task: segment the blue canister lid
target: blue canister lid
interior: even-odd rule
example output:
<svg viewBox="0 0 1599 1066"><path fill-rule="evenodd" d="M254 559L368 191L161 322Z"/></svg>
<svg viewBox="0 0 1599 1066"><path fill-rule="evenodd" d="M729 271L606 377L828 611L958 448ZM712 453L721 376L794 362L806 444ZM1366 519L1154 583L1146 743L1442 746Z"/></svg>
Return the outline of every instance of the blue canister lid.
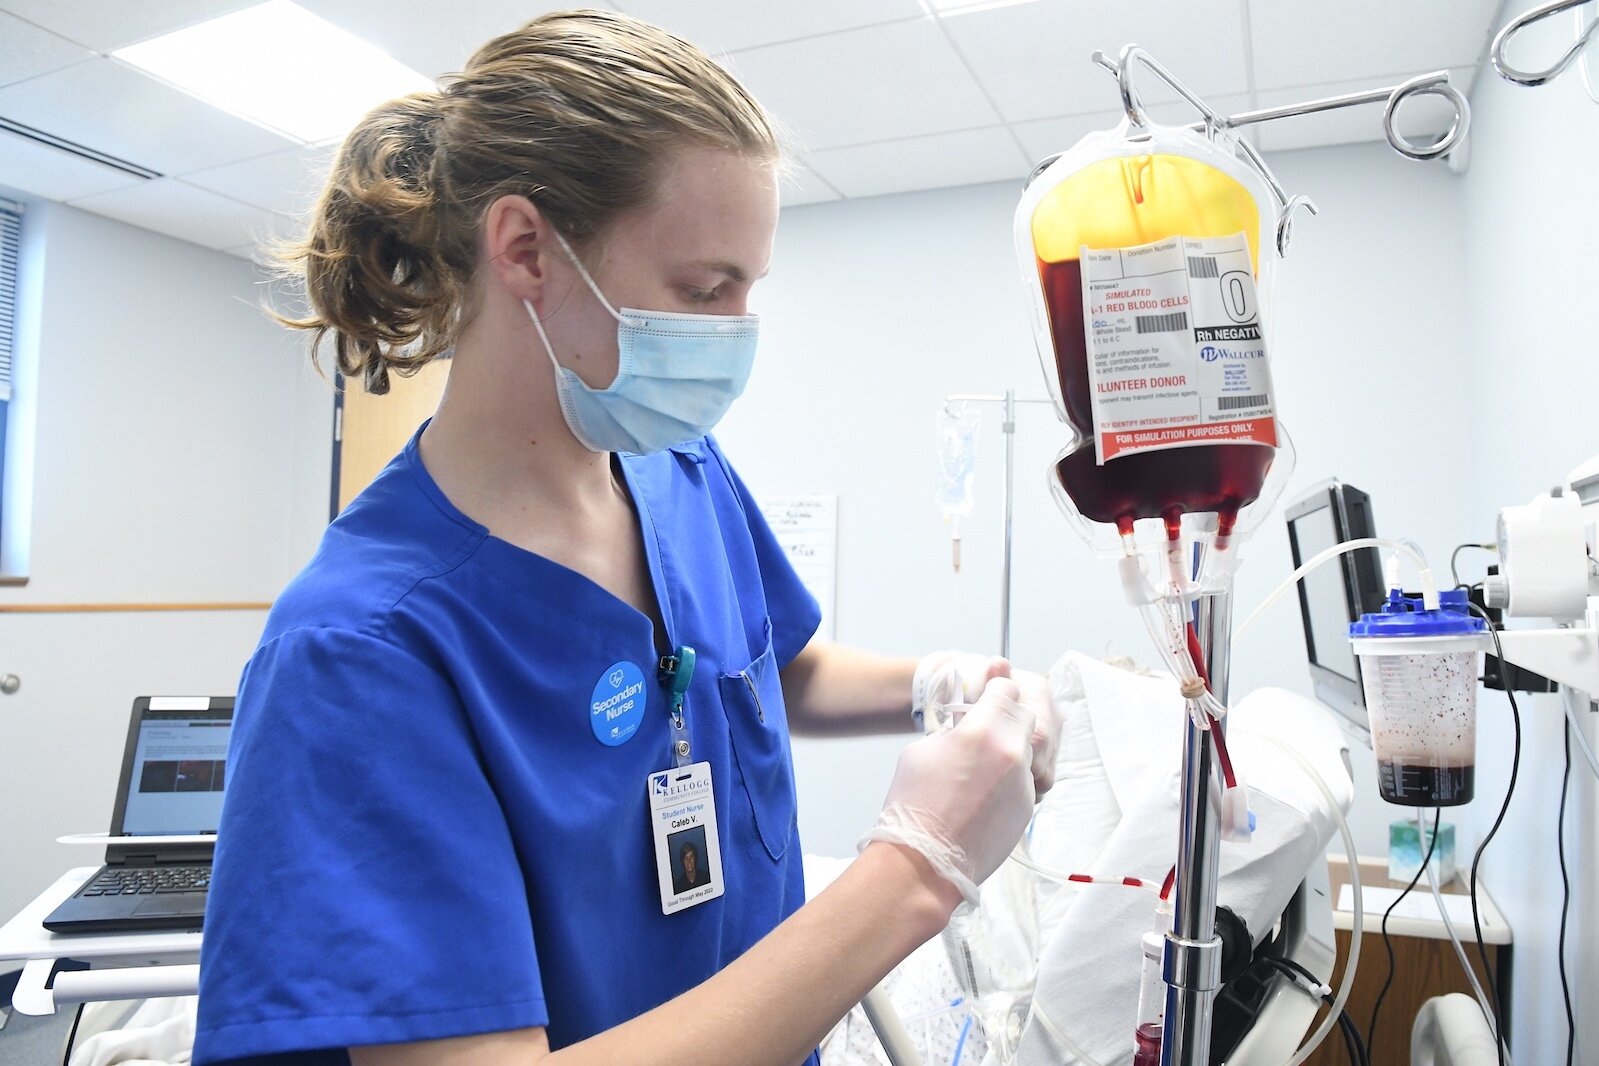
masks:
<svg viewBox="0 0 1599 1066"><path fill-rule="evenodd" d="M1391 591L1380 612L1365 614L1349 627L1350 638L1419 637L1442 637L1480 634L1487 631L1486 621L1470 612L1467 590L1451 589L1439 592L1440 606L1435 610L1424 610L1422 597L1408 597L1396 589Z"/></svg>

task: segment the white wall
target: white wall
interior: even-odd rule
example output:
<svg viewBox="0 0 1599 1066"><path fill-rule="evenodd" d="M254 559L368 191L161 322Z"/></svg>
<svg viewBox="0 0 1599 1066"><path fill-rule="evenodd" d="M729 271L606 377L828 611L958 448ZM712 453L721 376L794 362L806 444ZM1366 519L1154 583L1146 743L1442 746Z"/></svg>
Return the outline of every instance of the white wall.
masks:
<svg viewBox="0 0 1599 1066"><path fill-rule="evenodd" d="M23 328L38 340L37 357L19 384L19 402L31 406L33 471L27 587L0 589L0 604L269 602L311 551L326 515L331 396L304 368L287 336L260 313L258 273L244 261L58 205L32 202L25 216L32 291ZM149 692L231 694L265 616L258 611L32 614L0 613L0 670L21 676L22 689L0 700L0 909L9 915L71 864L97 864L100 852L54 844L57 835L106 830L131 700Z"/></svg>
<svg viewBox="0 0 1599 1066"><path fill-rule="evenodd" d="M1587 98L1574 71L1545 87L1529 91L1494 78L1481 78L1472 100L1475 130L1466 188L1464 287L1461 300L1470 326L1472 460L1471 535L1492 539L1495 510L1545 491L1599 449L1599 369L1595 360L1599 323L1599 275L1592 250L1599 244L1599 212L1592 179L1599 170L1599 106ZM1553 836L1563 766L1561 712L1556 697L1523 697L1523 758L1515 799L1484 863L1484 876L1515 930L1517 956L1512 1028L1517 1060L1524 1063L1564 1062L1565 1021L1555 960L1561 890ZM1599 928L1592 894L1599 868L1599 793L1578 752L1568 817L1573 896L1568 951L1584 1062L1599 1056L1599 1018L1588 1008L1599 981ZM1484 693L1479 713L1479 800L1469 809L1479 837L1491 826L1508 776L1513 736L1507 705L1499 693ZM1598 737L1593 714L1582 714L1588 738ZM1567 19L1548 20L1561 34L1569 30ZM1557 55L1554 45L1527 55Z"/></svg>

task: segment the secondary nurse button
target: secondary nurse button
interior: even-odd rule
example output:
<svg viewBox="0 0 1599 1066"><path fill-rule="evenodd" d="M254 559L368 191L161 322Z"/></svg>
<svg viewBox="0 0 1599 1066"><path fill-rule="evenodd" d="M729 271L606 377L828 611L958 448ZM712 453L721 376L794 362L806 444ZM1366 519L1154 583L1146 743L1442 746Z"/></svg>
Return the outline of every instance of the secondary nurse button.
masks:
<svg viewBox="0 0 1599 1066"><path fill-rule="evenodd" d="M619 745L630 739L637 730L643 718L647 696L642 669L630 662L622 661L614 664L599 678L593 690L590 704L591 726L597 739L609 746Z"/></svg>

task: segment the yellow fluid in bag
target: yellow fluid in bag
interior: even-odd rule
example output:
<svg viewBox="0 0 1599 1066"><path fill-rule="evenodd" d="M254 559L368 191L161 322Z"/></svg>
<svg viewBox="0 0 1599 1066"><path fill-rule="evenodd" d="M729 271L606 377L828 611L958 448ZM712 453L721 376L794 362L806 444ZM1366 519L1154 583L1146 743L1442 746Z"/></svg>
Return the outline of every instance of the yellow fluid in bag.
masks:
<svg viewBox="0 0 1599 1066"><path fill-rule="evenodd" d="M1253 269L1258 278L1260 217L1256 200L1242 184L1213 166L1184 156L1158 154L1104 159L1069 175L1047 192L1032 212L1031 231L1041 286L1048 312L1059 389L1068 416L1085 444L1057 463L1056 476L1080 512L1091 521L1113 524L1126 533L1139 518L1163 518L1171 525L1185 512L1217 512L1222 532L1229 533L1239 510L1258 498L1275 449L1251 443L1196 444L1117 456L1101 465L1097 462L1079 250L1131 248L1175 236L1202 238L1246 234Z"/></svg>

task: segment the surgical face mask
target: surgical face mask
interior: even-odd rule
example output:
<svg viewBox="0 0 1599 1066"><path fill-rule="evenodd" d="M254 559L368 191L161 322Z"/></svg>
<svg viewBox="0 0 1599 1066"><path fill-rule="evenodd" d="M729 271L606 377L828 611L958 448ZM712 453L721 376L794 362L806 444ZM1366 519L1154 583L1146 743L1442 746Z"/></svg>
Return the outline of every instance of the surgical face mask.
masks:
<svg viewBox="0 0 1599 1066"><path fill-rule="evenodd" d="M543 326L530 301L522 301L553 365L562 414L576 439L590 450L649 454L699 438L710 431L745 388L752 367L758 332L758 317L675 313L612 307L563 237L555 235L589 289L618 323L619 366L615 380L606 389L594 389L557 361Z"/></svg>

